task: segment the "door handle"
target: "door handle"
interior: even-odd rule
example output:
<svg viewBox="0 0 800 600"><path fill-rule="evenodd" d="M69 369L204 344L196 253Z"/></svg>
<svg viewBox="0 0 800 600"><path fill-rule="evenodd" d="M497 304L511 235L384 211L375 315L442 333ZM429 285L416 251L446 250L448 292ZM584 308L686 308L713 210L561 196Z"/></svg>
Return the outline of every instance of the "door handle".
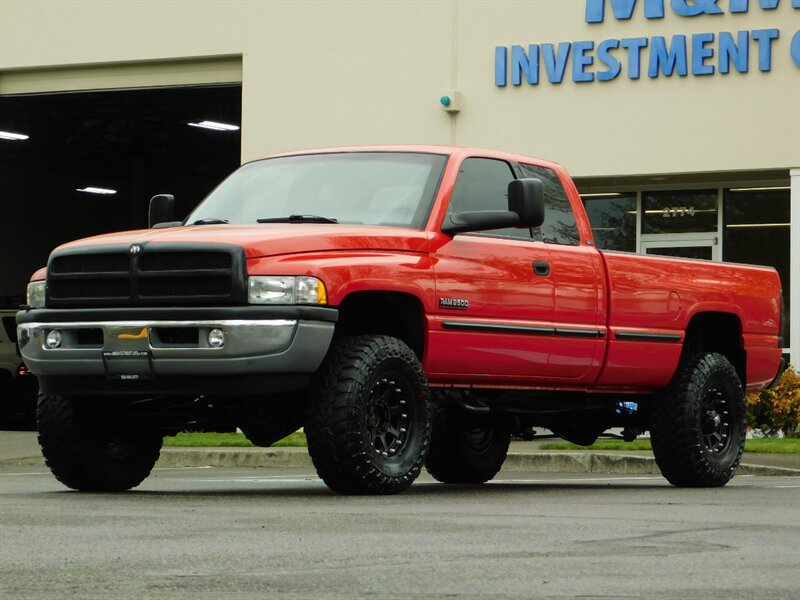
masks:
<svg viewBox="0 0 800 600"><path fill-rule="evenodd" d="M533 271L536 275L543 276L548 276L550 273L550 264L546 261L533 261L532 268L533 266Z"/></svg>

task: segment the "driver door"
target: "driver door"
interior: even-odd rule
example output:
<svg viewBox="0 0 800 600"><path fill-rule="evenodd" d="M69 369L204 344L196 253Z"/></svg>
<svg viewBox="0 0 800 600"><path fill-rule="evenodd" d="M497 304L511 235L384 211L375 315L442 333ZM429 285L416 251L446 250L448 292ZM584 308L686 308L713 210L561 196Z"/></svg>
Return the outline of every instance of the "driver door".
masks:
<svg viewBox="0 0 800 600"><path fill-rule="evenodd" d="M550 272L550 255L546 244L534 240L530 228L509 228L482 232L457 234L433 252L436 291L438 306L429 338L426 369L434 381L466 381L490 383L494 380L524 384L545 376L553 335L554 287ZM507 185L515 177L512 166L506 161L481 157L469 157L462 162L451 196L448 211L508 210Z"/></svg>

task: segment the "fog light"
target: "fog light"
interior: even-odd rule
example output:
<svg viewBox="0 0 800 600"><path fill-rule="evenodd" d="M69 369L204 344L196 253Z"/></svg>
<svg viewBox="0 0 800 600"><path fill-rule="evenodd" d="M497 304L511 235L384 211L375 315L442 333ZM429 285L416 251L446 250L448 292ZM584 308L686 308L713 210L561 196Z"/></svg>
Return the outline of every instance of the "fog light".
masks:
<svg viewBox="0 0 800 600"><path fill-rule="evenodd" d="M45 343L48 349L55 349L60 347L62 342L62 333L58 330L51 330L46 337Z"/></svg>
<svg viewBox="0 0 800 600"><path fill-rule="evenodd" d="M208 336L208 341L209 345L213 348L220 348L224 346L225 336L223 330L216 328L209 331Z"/></svg>

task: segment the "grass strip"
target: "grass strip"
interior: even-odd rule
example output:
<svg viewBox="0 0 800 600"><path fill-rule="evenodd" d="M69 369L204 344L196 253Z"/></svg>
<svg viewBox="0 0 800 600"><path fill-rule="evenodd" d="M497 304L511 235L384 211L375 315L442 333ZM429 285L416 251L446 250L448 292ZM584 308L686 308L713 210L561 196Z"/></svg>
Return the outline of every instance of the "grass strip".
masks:
<svg viewBox="0 0 800 600"><path fill-rule="evenodd" d="M173 436L165 437L163 446L168 447L255 447L242 433L190 432L183 432ZM273 447L303 447L307 446L305 433L297 431L273 444Z"/></svg>

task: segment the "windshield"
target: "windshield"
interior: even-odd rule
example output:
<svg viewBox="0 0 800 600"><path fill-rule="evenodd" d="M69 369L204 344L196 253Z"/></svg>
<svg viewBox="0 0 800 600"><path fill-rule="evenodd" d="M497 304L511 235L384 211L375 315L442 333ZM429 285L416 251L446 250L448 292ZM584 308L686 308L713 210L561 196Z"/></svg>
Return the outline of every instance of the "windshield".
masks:
<svg viewBox="0 0 800 600"><path fill-rule="evenodd" d="M237 224L253 224L270 220L285 220L294 223L321 220L285 219L304 215L333 220L339 223L400 226L423 229L446 161L446 156L420 153L353 152L349 153L317 154L274 158L245 164L226 179L201 203L187 219L188 225L200 220L223 220Z"/></svg>

